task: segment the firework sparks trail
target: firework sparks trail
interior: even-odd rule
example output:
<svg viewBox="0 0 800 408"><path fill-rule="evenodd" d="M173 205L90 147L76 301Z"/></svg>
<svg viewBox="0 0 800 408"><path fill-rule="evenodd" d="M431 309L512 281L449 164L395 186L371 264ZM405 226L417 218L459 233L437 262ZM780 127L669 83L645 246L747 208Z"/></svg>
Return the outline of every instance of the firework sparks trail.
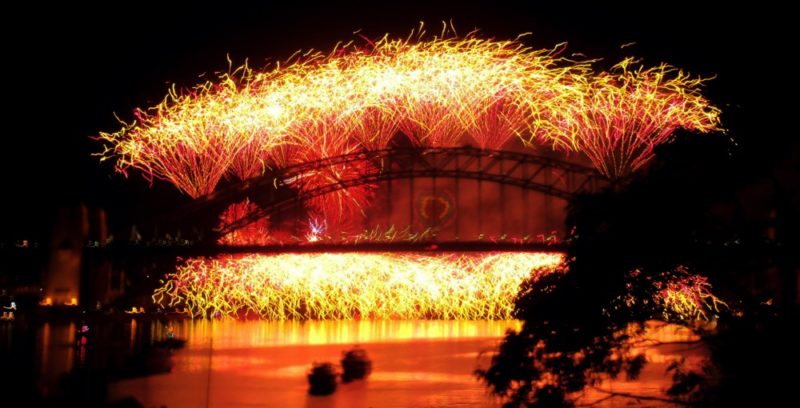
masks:
<svg viewBox="0 0 800 408"><path fill-rule="evenodd" d="M219 243L225 245L269 245L272 241L269 232L269 218L262 218L251 223L244 227L228 233L219 238ZM220 217L220 225L223 226L233 223L245 217L256 210L256 206L248 200L242 202L231 204L223 213Z"/></svg>
<svg viewBox="0 0 800 408"><path fill-rule="evenodd" d="M388 148L399 130L420 147L450 147L472 142L485 149L500 149L512 138L586 155L600 172L610 178L622 177L646 164L657 145L668 142L677 128L706 132L719 129L719 110L699 94L704 79L694 79L669 66L630 69L633 59L626 59L609 72L593 73L589 61L572 61L559 57L563 48L532 50L515 41L436 37L425 41L421 32L416 40L379 39L363 49L346 43L327 55L317 52L300 53L269 70L253 71L246 65L185 91L173 88L158 106L134 111L135 121L112 133L101 132L98 138L106 144L102 159L116 158L117 171L140 170L148 179L165 179L193 198L209 195L226 174L244 180L284 167L360 151ZM556 271L562 255L497 253L487 254L432 256L409 254L342 254L251 256L214 260L192 259L170 276L153 298L162 305L184 305L195 316L252 314L274 319L376 317L511 318L513 295L522 279ZM316 224L336 229L362 216L374 193L374 184L348 188L310 199L308 211ZM682 316L705 318L706 306L718 304L702 277L691 276L666 283L659 297L665 309ZM358 176L372 169L337 163L329 169L301 175L289 186L301 192ZM223 238L222 243L259 243L268 238L268 219ZM222 223L241 218L254 207L250 202L235 204L222 215ZM324 233L311 227L307 239L322 239Z"/></svg>
<svg viewBox="0 0 800 408"><path fill-rule="evenodd" d="M183 307L194 317L224 316L229 317L255 316L274 320L297 319L340 319L361 318L384 319L513 319L514 297L523 281L552 273L563 273L563 255L552 253L504 253L448 254L388 253L382 254L342 253L338 254L309 254L251 255L213 259L191 259L168 276L152 298L161 307ZM705 278L679 268L666 281L657 283L655 299L666 320L707 321L726 304L711 293L711 287ZM315 224L318 233L323 234L322 227Z"/></svg>
<svg viewBox="0 0 800 408"><path fill-rule="evenodd" d="M429 255L410 253L373 254L359 253L336 254L286 254L270 256L254 255L216 259L190 259L174 273L167 276L166 281L154 294L154 300L164 307L185 307L193 316L204 317L217 315L230 316L254 315L267 319L309 319L388 318L495 319L512 319L514 295L522 281L530 277L554 272L563 260L563 255L547 253L498 253Z"/></svg>
<svg viewBox="0 0 800 408"><path fill-rule="evenodd" d="M631 69L635 61L628 58L608 72L593 73L590 61L573 61L561 57L563 46L548 50L532 50L518 41L484 40L471 34L464 38L441 36L426 40L421 32L402 41L385 37L364 47L344 43L328 54L314 52L299 53L283 64L256 72L246 65L185 91L172 90L162 103L152 108L135 112L136 121L113 133L101 132L98 138L106 144L102 159L117 158L117 169L125 174L131 167L142 171L146 177L168 180L193 198L210 194L226 173L243 180L261 175L268 169L365 150L388 148L399 130L420 147L450 147L472 142L485 149L499 149L516 136L529 145L541 144L586 155L600 172L610 178L622 177L646 164L657 145L668 142L676 128L705 132L719 129L719 110L699 94L704 79L693 78L670 66ZM375 189L374 185L355 186L308 200L309 212L326 218L330 227L347 225L362 216ZM293 187L303 192L368 170L337 163L330 169L305 175Z"/></svg>
<svg viewBox="0 0 800 408"><path fill-rule="evenodd" d="M327 227L325 223L325 219L320 219L313 217L308 221L308 232L306 238L307 242L316 242L320 240L324 235L326 233Z"/></svg>
<svg viewBox="0 0 800 408"><path fill-rule="evenodd" d="M610 178L624 177L639 168L652 158L654 148L669 141L674 131L680 128L704 132L718 129L720 110L714 107L697 91L704 81L694 78L666 65L648 69L641 67L630 71L629 66L635 62L631 59L626 59L609 72L588 78L583 100L577 100L573 107L574 112L567 113L571 122L567 134L574 135L576 149L586 155L600 172Z"/></svg>
<svg viewBox="0 0 800 408"><path fill-rule="evenodd" d="M676 270L666 276L670 277L664 282L657 282L655 287L659 290L657 298L662 306L664 318L669 321L673 316L685 321L710 320L709 313L716 314L722 309L727 308L727 304L713 294L711 286L706 277L690 272L685 266L679 266Z"/></svg>
<svg viewBox="0 0 800 408"><path fill-rule="evenodd" d="M462 40L438 38L417 42L384 38L365 50L346 44L328 55L308 53L272 70L256 73L246 66L220 76L218 82L209 81L183 93L173 89L162 103L152 109L137 111L137 122L114 133L101 133L99 138L109 144L104 157L116 156L118 169L138 168L149 176L171 181L181 190L195 197L210 193L223 174L230 172L239 178L254 177L269 165L284 166L292 156L280 151L287 145L300 151L317 149L321 141L330 146L326 154L336 154L330 143L384 149L399 128L418 144L431 147L458 145L462 137L470 134L479 145L497 147L527 124L526 119L533 106L538 111L550 110L543 94L554 94L545 86L552 86L559 76L576 68L559 66L559 60L544 51L532 51L511 40L503 42L467 38ZM321 127L327 130L319 135L309 131ZM526 102L535 95L538 104Z"/></svg>

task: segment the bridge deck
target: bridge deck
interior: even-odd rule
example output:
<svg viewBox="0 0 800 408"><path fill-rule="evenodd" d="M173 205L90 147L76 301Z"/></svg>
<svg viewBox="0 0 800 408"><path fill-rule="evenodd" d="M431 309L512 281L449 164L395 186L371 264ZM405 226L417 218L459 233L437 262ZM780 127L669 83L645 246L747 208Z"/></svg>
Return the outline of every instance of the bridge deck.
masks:
<svg viewBox="0 0 800 408"><path fill-rule="evenodd" d="M523 243L480 241L469 242L429 242L407 243L376 243L372 242L353 244L298 244L254 246L198 245L172 245L168 246L148 245L122 245L100 248L87 248L91 251L119 253L144 253L165 255L172 254L183 257L198 256L213 256L223 254L250 254L255 253L264 254L301 253L392 252L428 252L432 254L447 252L533 252L564 253L566 244L533 242Z"/></svg>

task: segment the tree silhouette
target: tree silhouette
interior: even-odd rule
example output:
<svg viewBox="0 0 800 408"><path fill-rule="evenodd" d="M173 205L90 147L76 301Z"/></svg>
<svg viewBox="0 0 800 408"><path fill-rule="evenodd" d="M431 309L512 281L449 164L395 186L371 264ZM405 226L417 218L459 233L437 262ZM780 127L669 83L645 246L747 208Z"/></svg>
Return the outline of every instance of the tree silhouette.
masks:
<svg viewBox="0 0 800 408"><path fill-rule="evenodd" d="M780 242L764 238L764 230L746 217L737 203L737 192L759 175L743 176L740 162L727 156L727 143L720 137L701 140L679 138L677 142L659 150L656 162L643 174L598 194L579 198L569 208L568 225L575 226L568 246L567 272L524 282L516 301L518 317L525 323L520 331L507 333L489 367L476 372L494 394L504 397L507 406L574 406L579 392L609 376L613 378L623 372L635 379L645 362L644 356L632 352L629 339L644 332L644 323L651 319L690 326L692 318L665 312L666 303L657 301L659 290L672 280L686 278L688 271L698 271L709 278L717 292L735 300L727 310L710 308L707 312L717 320L717 331L699 331L711 349L711 358L700 372L692 372L677 364L672 369L675 383L663 400L682 404L717 405L733 401L763 400L762 394L780 395L775 386L757 376L775 379L777 356L792 351L787 339L795 339L785 328L791 327L792 313L779 314L776 307L760 305L765 293L755 294L742 282L761 275L781 253ZM737 355L745 353L766 358L749 357L746 362L737 362ZM766 343L775 341L776 347L770 350ZM784 336L778 340L771 336L779 333ZM723 209L734 207L733 215ZM756 295L762 298L747 302Z"/></svg>

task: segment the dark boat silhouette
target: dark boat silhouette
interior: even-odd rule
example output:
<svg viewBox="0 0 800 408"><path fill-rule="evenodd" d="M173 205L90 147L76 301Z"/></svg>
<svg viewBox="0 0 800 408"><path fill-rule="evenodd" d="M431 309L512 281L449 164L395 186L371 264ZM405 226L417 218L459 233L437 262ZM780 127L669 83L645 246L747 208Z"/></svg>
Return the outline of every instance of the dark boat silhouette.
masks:
<svg viewBox="0 0 800 408"><path fill-rule="evenodd" d="M171 324L168 324L165 328L167 332L165 338L161 340L155 341L153 344L154 347L158 347L172 349L179 349L185 346L186 340L177 337Z"/></svg>
<svg viewBox="0 0 800 408"><path fill-rule="evenodd" d="M153 347L158 347L172 349L178 349L184 347L186 343L186 339L172 338L166 338L166 339L153 342Z"/></svg>
<svg viewBox="0 0 800 408"><path fill-rule="evenodd" d="M337 384L336 378L337 374L335 367L330 363L314 363L311 370L308 375L309 387L309 394L314 395L329 395L336 391Z"/></svg>
<svg viewBox="0 0 800 408"><path fill-rule="evenodd" d="M342 375L343 382L349 382L367 377L371 373L372 363L364 349L356 347L343 353L343 357L341 363L344 371Z"/></svg>

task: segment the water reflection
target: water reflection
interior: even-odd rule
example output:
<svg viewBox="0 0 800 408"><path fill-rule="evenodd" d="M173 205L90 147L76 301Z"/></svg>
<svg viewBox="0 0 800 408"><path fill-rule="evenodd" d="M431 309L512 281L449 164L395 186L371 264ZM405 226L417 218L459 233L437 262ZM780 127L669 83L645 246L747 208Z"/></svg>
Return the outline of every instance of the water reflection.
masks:
<svg viewBox="0 0 800 408"><path fill-rule="evenodd" d="M383 320L339 321L244 321L228 320L216 321L202 320L194 321L186 320L175 326L178 336L187 338L193 347L206 347L208 341L214 340L214 349L219 350L231 348L262 346L317 345L376 343L416 340L488 338L496 338L502 336L508 328L519 328L520 323L516 321L435 321L422 320L408 321ZM153 334L158 337L166 334L163 324L155 323Z"/></svg>
<svg viewBox="0 0 800 408"><path fill-rule="evenodd" d="M39 331L36 341L36 348L41 351L35 355L40 359L36 362L39 380L37 386L42 396L47 397L51 396L58 388L58 380L64 375L72 371L75 360L75 350L73 346L75 339L76 327L74 323L60 324L52 324L45 321ZM85 348L82 355L85 360Z"/></svg>
<svg viewBox="0 0 800 408"><path fill-rule="evenodd" d="M518 321L279 321L190 320L167 321L131 319L90 323L92 335L84 346L76 333L80 322L47 322L17 326L12 332L8 325L1 327L3 352L14 357L21 368L28 357L36 393L45 400L64 392L65 377L78 377L86 382L110 384L107 389L86 391L112 401L132 396L145 406L295 406L318 407L498 406L498 402L487 395L486 389L472 374L477 367L489 365L489 355L480 352L493 350L507 329L519 329ZM669 379L663 371L670 360L682 357L698 361L705 353L690 345L659 345L665 342L692 340L690 333L668 326L653 325L646 336L653 341L646 352L649 363L639 382L618 381L602 385L614 390L659 395L668 385ZM342 351L358 344L366 349L373 362L373 373L367 380L342 384L331 397L308 397L305 374L313 362L329 361L338 365ZM176 336L189 340L184 349L172 352L152 345L166 338L168 325L172 326ZM13 353L29 353L27 358ZM615 406L610 402L601 406Z"/></svg>
<svg viewBox="0 0 800 408"><path fill-rule="evenodd" d="M134 397L145 405L190 406L202 405L219 406L256 405L263 406L355 407L364 406L484 406L496 404L472 374L479 362L479 353L492 348L507 329L520 327L517 321L254 321L204 321L173 322L176 335L188 339L187 347L174 355L174 370L169 374L121 381L111 385L110 398ZM341 385L333 396L326 397L308 397L305 375L312 362L330 361L338 364L342 351L356 344L364 346L374 363L373 373L367 380ZM164 325L153 321L151 332L154 338L166 335Z"/></svg>

